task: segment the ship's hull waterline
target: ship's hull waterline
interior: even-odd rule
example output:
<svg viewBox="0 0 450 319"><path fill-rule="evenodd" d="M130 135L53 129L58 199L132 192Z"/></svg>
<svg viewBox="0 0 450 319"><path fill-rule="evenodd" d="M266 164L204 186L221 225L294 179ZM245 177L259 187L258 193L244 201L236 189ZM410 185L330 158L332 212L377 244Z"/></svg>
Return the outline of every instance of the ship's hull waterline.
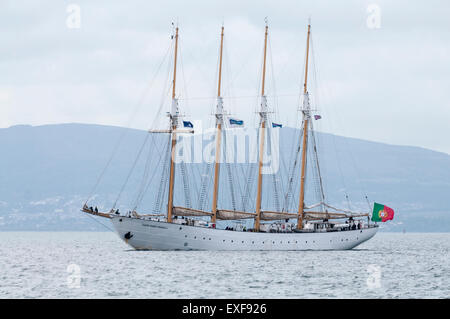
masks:
<svg viewBox="0 0 450 319"><path fill-rule="evenodd" d="M294 233L286 233L242 232L191 226L133 218L115 216L111 219L117 233L124 241L135 249L142 250L197 250L220 251L235 251L239 250L246 251L257 250L261 251L302 250L346 250L351 249L370 239L376 234L378 227L365 228L355 230L328 232ZM127 233L131 238L125 239Z"/></svg>

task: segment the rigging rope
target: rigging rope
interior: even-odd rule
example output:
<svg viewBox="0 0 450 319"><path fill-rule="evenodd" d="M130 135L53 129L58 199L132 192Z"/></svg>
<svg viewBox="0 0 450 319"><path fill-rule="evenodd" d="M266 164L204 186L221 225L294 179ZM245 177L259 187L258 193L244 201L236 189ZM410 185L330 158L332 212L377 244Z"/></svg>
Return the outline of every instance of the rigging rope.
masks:
<svg viewBox="0 0 450 319"><path fill-rule="evenodd" d="M113 205L112 209L115 209L116 205L122 194L135 167L146 144L149 136L149 134L146 134L144 141L132 166L122 187Z"/></svg>
<svg viewBox="0 0 450 319"><path fill-rule="evenodd" d="M279 187L277 179L277 175L275 171L274 170L273 163L271 163L272 174L271 175L272 179L272 183L274 195L274 203L276 211L280 211L281 206L279 196ZM272 146L272 133L271 135L272 129L270 128L273 122L269 121L267 131L267 144L268 154L270 154L273 161Z"/></svg>
<svg viewBox="0 0 450 319"><path fill-rule="evenodd" d="M126 179L115 201L112 210L116 207L117 203L121 196L135 168L144 148L146 143L147 143L148 139L151 134L147 133L143 143L130 170ZM158 111L157 115L158 114L160 113L164 105L164 95L163 93L160 105ZM156 123L158 119L156 115L150 127L153 127L155 123ZM166 81L166 85L165 86L167 87L167 77ZM170 63L167 64L170 66Z"/></svg>
<svg viewBox="0 0 450 319"><path fill-rule="evenodd" d="M147 158L144 168L144 172L139 188L136 198L134 202L133 207L136 207L139 199L145 189L149 172L150 161L152 153L152 147L149 147ZM132 209L135 210L135 209L136 208Z"/></svg>
<svg viewBox="0 0 450 319"><path fill-rule="evenodd" d="M164 161L163 164L164 165L161 171L161 176L157 195L154 207L154 212L158 213L162 211L162 201L166 191L168 177L169 165L169 160L171 155L171 151L170 147L167 147L166 152L166 156ZM171 141L171 135L168 136L168 141L167 145L169 145Z"/></svg>
<svg viewBox="0 0 450 319"><path fill-rule="evenodd" d="M154 177L155 177L158 170L156 169L158 168L160 163L161 163L162 156L159 156L159 159L153 172L153 173L149 180L148 178L147 184L145 187L145 188L136 200L135 205L133 209L133 211L137 211L138 206L140 205L142 201L144 196L147 192L152 182ZM159 152L157 153L164 154L166 153L169 146L168 142L167 145L165 142L165 147L163 151L161 152L157 151Z"/></svg>
<svg viewBox="0 0 450 319"><path fill-rule="evenodd" d="M235 193L233 185L233 178L231 170L230 163L228 162L227 153L227 140L226 135L228 134L223 134L224 150L225 148L224 154L223 152L224 157L225 165L227 173L228 180L230 189L230 193L233 210L236 210L236 204Z"/></svg>
<svg viewBox="0 0 450 319"><path fill-rule="evenodd" d="M184 161L183 161L179 163L179 164L181 172L183 185L185 200L185 205L187 208L191 208L190 193L189 183L188 178L186 172L186 166Z"/></svg>
<svg viewBox="0 0 450 319"><path fill-rule="evenodd" d="M205 210L206 202L207 190L209 189L210 183L209 185L210 180L212 163L207 162L204 168L204 172L201 176L201 191L199 195L198 202L198 209L201 210Z"/></svg>
<svg viewBox="0 0 450 319"><path fill-rule="evenodd" d="M112 229L98 220L97 217L95 217L90 214L84 214L86 215L90 218L94 219L93 220L101 225L107 229L112 232L114 232L116 231Z"/></svg>
<svg viewBox="0 0 450 319"><path fill-rule="evenodd" d="M297 169L296 168L298 163L300 159L301 144L301 138L299 138L298 141L297 148L297 152L294 159L289 175L287 190L284 203L283 211L288 211L290 207L290 203L292 199L293 195L293 187L294 177L296 174ZM302 126L300 132L300 136L302 136L304 131L304 123L303 121Z"/></svg>
<svg viewBox="0 0 450 319"><path fill-rule="evenodd" d="M344 189L344 195L348 206L351 210L351 202L349 198L348 190L345 181L344 176L341 165L341 161L340 161L336 144L336 136L332 133L332 139L336 156L339 173L341 180L342 185L343 183ZM371 206L367 196L367 193L365 189L363 184L360 180L360 176L357 165L352 152L351 148L348 147L348 141L349 140L345 139L345 143L347 144L347 153L350 157L356 174L356 179L359 186L362 190L364 196L368 205L369 209L371 209ZM316 63L313 40L312 32L311 34L311 46L313 62L314 79L318 82L317 70ZM317 83L315 87L318 87ZM318 98L316 103L318 104ZM339 116L339 113L335 114Z"/></svg>
<svg viewBox="0 0 450 319"><path fill-rule="evenodd" d="M92 198L92 196L96 190L104 176L112 161L125 136L126 136L129 130L124 130L120 136L114 147L112 152L105 166L101 172L89 194L85 202L85 206ZM126 127L128 127L142 105L146 96L152 87L158 75L160 70L170 51L171 45L169 45L160 64L159 64L153 77L149 84L144 91L135 107L133 112L128 121Z"/></svg>
<svg viewBox="0 0 450 319"><path fill-rule="evenodd" d="M319 183L319 196L320 196L319 200L323 202L325 201L325 196L324 191L323 182L320 169L317 149L315 132L313 128L313 122L311 122L311 129L310 129L312 137L313 145L314 163L315 161L316 166Z"/></svg>
<svg viewBox="0 0 450 319"><path fill-rule="evenodd" d="M250 159L252 155L251 154L257 153L258 143L256 143L255 142L253 151L249 150L249 162L247 166L247 172L242 176L246 177L246 182L244 192L242 198L242 211L247 211L248 207L247 208L249 199L253 192L254 180L255 177L257 172L257 164L252 164ZM259 141L260 136L259 132L259 128L257 131L257 141Z"/></svg>
<svg viewBox="0 0 450 319"><path fill-rule="evenodd" d="M335 210L338 211L354 214L367 214L367 213L355 211L343 209L340 209L325 203L322 204L327 207Z"/></svg>

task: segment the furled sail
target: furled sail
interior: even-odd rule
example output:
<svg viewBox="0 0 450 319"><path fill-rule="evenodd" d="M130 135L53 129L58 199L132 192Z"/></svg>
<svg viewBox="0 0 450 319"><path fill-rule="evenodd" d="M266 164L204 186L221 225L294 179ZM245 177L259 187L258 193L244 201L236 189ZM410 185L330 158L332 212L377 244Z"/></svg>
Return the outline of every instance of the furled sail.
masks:
<svg viewBox="0 0 450 319"><path fill-rule="evenodd" d="M173 207L173 209L172 214L176 216L211 216L212 214L211 212L207 212L190 208L180 207Z"/></svg>
<svg viewBox="0 0 450 319"><path fill-rule="evenodd" d="M255 217L255 213L246 212L229 210L218 210L217 213L217 219L226 220L245 219L251 219Z"/></svg>
<svg viewBox="0 0 450 319"><path fill-rule="evenodd" d="M294 213L276 212L268 211L263 211L261 214L261 220L279 220L297 218L298 216L298 214Z"/></svg>
<svg viewBox="0 0 450 319"><path fill-rule="evenodd" d="M139 214L135 211L133 211L132 210L131 215L136 218L151 217L161 217L166 215L163 214Z"/></svg>
<svg viewBox="0 0 450 319"><path fill-rule="evenodd" d="M325 212L304 212L304 219L308 220L312 220L333 219L339 219L353 217L359 217L368 216L368 214L367 213L349 214L345 213Z"/></svg>

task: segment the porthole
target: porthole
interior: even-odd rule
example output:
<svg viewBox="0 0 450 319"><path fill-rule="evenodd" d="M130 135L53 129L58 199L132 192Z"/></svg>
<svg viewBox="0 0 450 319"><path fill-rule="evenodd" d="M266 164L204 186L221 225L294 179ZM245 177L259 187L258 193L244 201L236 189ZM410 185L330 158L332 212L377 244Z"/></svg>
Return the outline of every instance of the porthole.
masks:
<svg viewBox="0 0 450 319"><path fill-rule="evenodd" d="M241 242L244 243L244 241Z"/></svg>
<svg viewBox="0 0 450 319"><path fill-rule="evenodd" d="M254 244L254 241L252 241L252 244Z"/></svg>
<svg viewBox="0 0 450 319"><path fill-rule="evenodd" d="M187 235L185 235L185 238L187 238Z"/></svg>

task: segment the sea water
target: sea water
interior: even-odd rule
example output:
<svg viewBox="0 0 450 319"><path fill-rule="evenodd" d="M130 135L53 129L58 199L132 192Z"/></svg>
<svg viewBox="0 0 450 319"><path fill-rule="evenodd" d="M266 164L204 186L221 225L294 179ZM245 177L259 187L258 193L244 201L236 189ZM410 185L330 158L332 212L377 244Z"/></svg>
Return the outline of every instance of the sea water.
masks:
<svg viewBox="0 0 450 319"><path fill-rule="evenodd" d="M7 298L450 298L450 233L379 233L369 241L354 249L347 251L251 252L165 251L134 251L112 232L1 232L0 236L0 298Z"/></svg>

